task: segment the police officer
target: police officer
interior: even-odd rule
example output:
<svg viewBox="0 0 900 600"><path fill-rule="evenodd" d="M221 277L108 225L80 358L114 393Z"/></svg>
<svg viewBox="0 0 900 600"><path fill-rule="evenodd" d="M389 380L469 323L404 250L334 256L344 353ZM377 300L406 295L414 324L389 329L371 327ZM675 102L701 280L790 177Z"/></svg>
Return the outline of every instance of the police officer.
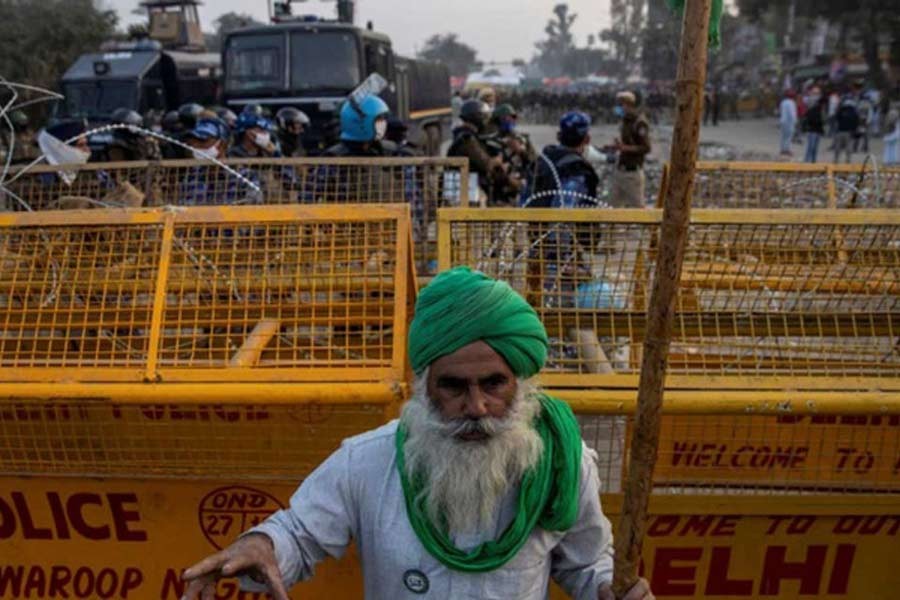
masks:
<svg viewBox="0 0 900 600"><path fill-rule="evenodd" d="M636 97L633 92L625 91L617 94L614 112L622 121L620 133L620 137L615 140L614 146L618 153L618 158L614 175L610 203L615 207L642 208L646 206L644 191L645 181L643 169L645 157L651 150L649 123L644 115L638 111Z"/></svg>
<svg viewBox="0 0 900 600"><path fill-rule="evenodd" d="M215 111L218 118L225 123L230 130L236 126L237 120L237 115L231 110L225 107L220 107Z"/></svg>
<svg viewBox="0 0 900 600"><path fill-rule="evenodd" d="M591 205L589 198L596 198L599 178L594 168L584 156L591 141L590 133L591 121L588 115L577 110L566 114L561 118L557 137L559 144L545 147L542 154L545 158L538 158L537 171L534 184L535 196L528 205L532 207L572 208L580 206Z"/></svg>
<svg viewBox="0 0 900 600"><path fill-rule="evenodd" d="M489 204L503 203L503 199L494 197L495 189L520 190L522 185L521 181L510 175L501 155L492 157L484 142L479 136L484 134L491 111L489 106L481 100L469 100L463 103L460 112L461 125L453 130L453 140L447 152L448 157L460 156L468 158L470 171L478 175L480 187L488 197Z"/></svg>
<svg viewBox="0 0 900 600"><path fill-rule="evenodd" d="M526 181L533 172L536 153L529 136L525 133L520 131L517 126L518 120L517 112L511 104L501 104L494 111L491 120L494 126L495 133L486 140L489 151L493 157L498 150L509 167L510 173L521 180Z"/></svg>
<svg viewBox="0 0 900 600"><path fill-rule="evenodd" d="M178 108L178 113L180 122L184 131L189 131L194 129L198 120L205 109L200 105L196 103L187 103Z"/></svg>
<svg viewBox="0 0 900 600"><path fill-rule="evenodd" d="M370 94L359 103L349 100L345 102L340 112L340 120L341 130L339 143L329 148L324 152L324 156L332 157L351 156L391 156L395 149L393 144L385 140L388 125L389 107L381 98Z"/></svg>
<svg viewBox="0 0 900 600"><path fill-rule="evenodd" d="M162 156L161 151L156 139L141 133L140 131L126 128L118 128L112 131L112 139L107 149L107 157L111 162L150 160L161 160ZM119 108L112 113L111 118L113 124L130 126L136 128L142 128L145 120L135 111L125 108Z"/></svg>
<svg viewBox="0 0 900 600"><path fill-rule="evenodd" d="M417 146L408 140L408 132L409 128L407 124L397 117L391 116L388 121L386 136L386 140L396 146L393 156L408 157L421 156L421 152Z"/></svg>
<svg viewBox="0 0 900 600"><path fill-rule="evenodd" d="M411 204L414 220L419 221L424 209L421 187L417 180L417 169L408 164L398 168L380 168L370 169L365 165L321 165L314 170L314 187L301 195L301 202L333 202L356 201L364 197L366 201L397 202L399 193ZM340 142L324 151L324 157L397 157L399 150L395 144L385 139L388 127L389 107L381 98L370 94L360 101L346 100L340 111ZM364 169L365 178L359 178L360 169Z"/></svg>
<svg viewBox="0 0 900 600"><path fill-rule="evenodd" d="M235 158L260 158L281 156L272 137L273 126L269 120L250 112L242 112L238 118L236 124L235 142L231 148L228 155Z"/></svg>
<svg viewBox="0 0 900 600"><path fill-rule="evenodd" d="M302 111L293 107L286 107L279 110L276 115L277 132L281 147L282 155L286 157L301 157L306 156L306 152L303 142L304 133L306 129L310 124L310 118Z"/></svg>
<svg viewBox="0 0 900 600"><path fill-rule="evenodd" d="M228 141L231 133L225 122L220 119L201 118L194 129L185 133L184 138L185 143L192 148L194 159L221 159L226 156L228 149Z"/></svg>
<svg viewBox="0 0 900 600"><path fill-rule="evenodd" d="M271 113L266 110L263 106L257 103L250 103L252 104L247 104L241 112L241 114L251 115L256 117L267 118L271 117Z"/></svg>
<svg viewBox="0 0 900 600"><path fill-rule="evenodd" d="M221 118L200 118L194 129L185 133L184 140L193 150L193 157L204 162L190 168L185 178L179 184L179 203L186 205L206 205L248 203L259 203L262 198L247 181L260 188L261 182L259 175L252 169L238 167L237 169L244 179L238 178L218 168L210 159L220 159L226 155L231 132Z"/></svg>

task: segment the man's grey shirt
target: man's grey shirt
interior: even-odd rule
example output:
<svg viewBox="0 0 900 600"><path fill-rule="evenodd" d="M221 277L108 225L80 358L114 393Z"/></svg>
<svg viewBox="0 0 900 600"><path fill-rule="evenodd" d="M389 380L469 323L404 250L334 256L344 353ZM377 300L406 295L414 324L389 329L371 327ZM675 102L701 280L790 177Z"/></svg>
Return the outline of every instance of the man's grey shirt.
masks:
<svg viewBox="0 0 900 600"><path fill-rule="evenodd" d="M349 439L305 480L292 497L289 508L276 513L251 532L263 533L272 538L278 563L287 587L312 577L315 565L327 556L340 558L354 541L361 561L366 600L383 600L434 598L459 598L540 600L547 597L550 576L576 600L596 599L600 583L611 581L613 568L612 534L609 522L602 512L599 497L600 487L595 454L584 445L581 469L578 519L566 533L535 529L517 555L500 569L483 573L464 573L448 569L428 553L415 534L409 522L396 463L395 439L397 420L374 430ZM458 548L468 551L482 542L498 538L514 517L518 488L510 491L500 505L493 529L474 536L458 536L453 540ZM243 584L247 590L260 591L260 587L244 577Z"/></svg>

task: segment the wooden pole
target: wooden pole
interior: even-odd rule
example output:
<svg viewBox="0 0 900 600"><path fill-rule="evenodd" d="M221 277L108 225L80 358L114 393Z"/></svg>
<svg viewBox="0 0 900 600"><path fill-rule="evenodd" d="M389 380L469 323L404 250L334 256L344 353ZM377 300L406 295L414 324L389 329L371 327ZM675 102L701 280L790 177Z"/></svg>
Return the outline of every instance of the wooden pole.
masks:
<svg viewBox="0 0 900 600"><path fill-rule="evenodd" d="M648 319L644 344L637 406L631 446L623 509L615 541L615 568L613 590L617 598L622 598L637 581L641 549L647 521L647 507L653 483L653 471L657 458L661 419L661 409L677 292L680 280L690 218L690 204L697 154L706 72L708 45L708 31L712 0L686 0L683 18L680 55L676 83L677 114L671 149L668 183L664 203L658 256L648 311Z"/></svg>

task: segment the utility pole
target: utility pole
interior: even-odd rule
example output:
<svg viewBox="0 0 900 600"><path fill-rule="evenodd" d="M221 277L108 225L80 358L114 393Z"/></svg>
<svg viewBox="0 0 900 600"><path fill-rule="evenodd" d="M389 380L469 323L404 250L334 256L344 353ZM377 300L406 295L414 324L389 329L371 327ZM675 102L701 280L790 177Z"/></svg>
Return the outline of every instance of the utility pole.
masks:
<svg viewBox="0 0 900 600"><path fill-rule="evenodd" d="M662 405L677 295L689 229L691 196L694 180L706 75L710 17L713 0L685 0L676 86L676 101L677 111L670 158L670 179L666 191L652 291L648 308L638 395L622 513L615 538L615 566L613 590L617 598L622 598L637 580L642 545L647 523L648 505L653 486L653 472L657 459L662 414Z"/></svg>

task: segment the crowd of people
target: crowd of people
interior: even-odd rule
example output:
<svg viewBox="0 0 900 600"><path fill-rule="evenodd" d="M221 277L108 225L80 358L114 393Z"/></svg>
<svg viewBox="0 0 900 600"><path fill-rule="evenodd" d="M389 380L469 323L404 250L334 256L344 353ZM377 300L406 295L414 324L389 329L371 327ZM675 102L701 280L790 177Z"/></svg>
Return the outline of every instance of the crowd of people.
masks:
<svg viewBox="0 0 900 600"><path fill-rule="evenodd" d="M594 123L615 124L618 120L615 111L618 89L610 86L597 86L580 89L574 88L568 89L540 88L528 89L512 88L504 92L505 101L519 108L524 122L543 124L555 124L559 118L560 106L587 114ZM666 87L654 86L645 86L639 90L632 90L650 122L655 123L666 120L674 111L674 91Z"/></svg>
<svg viewBox="0 0 900 600"><path fill-rule="evenodd" d="M85 122L71 120L53 124L44 130L47 134L81 148L86 154L85 162L105 162L197 158L254 158L301 157L307 155L306 135L311 121L305 113L294 107L284 107L273 115L263 105L249 104L238 114L225 107L207 108L195 103L189 103L165 114L151 112L143 116L133 110L121 108L111 114L107 124L114 126L107 136L87 136L88 126ZM403 122L390 117L388 106L380 99L372 97L359 115L354 107L351 113L341 115L340 127L321 144L316 153L328 156L362 153L386 156L406 156L418 154L418 150L406 139L407 128ZM10 116L15 133L11 140L7 137L2 146L2 153L12 149L12 164L28 163L43 154L38 143L39 134L22 111L14 111ZM355 115L368 120L370 132L363 125L344 122ZM384 130L376 132L373 124L378 120L384 120Z"/></svg>
<svg viewBox="0 0 900 600"><path fill-rule="evenodd" d="M831 142L827 150L833 153L833 163L852 162L854 153L870 153L870 142L873 137L882 137L884 148L881 162L886 165L900 164L898 149L900 142L900 112L891 107L888 95L873 88L866 88L858 83L848 86L828 86L823 83L809 83L800 90L792 89L786 90L779 106L780 148L781 156L793 157L792 145L800 142L804 133L806 138L804 161L810 163L818 162L821 140L828 138Z"/></svg>
<svg viewBox="0 0 900 600"><path fill-rule="evenodd" d="M597 202L599 182L596 166L613 169L612 197L619 206L645 206L643 162L650 149L650 121L641 108L639 95L629 91L616 93L611 115L621 121L620 137L599 149L591 141L592 114L579 109L567 111L559 121L558 143L538 151L519 126L519 111L511 101L522 100L514 95L498 104L498 92L488 87L469 99L455 98L456 121L447 155L467 158L477 184L469 189L483 195L487 204L499 206L574 206ZM142 116L132 110L120 109L111 114L109 130L93 136L93 148L88 142L87 124L72 120L52 125L36 135L14 114L18 127L13 145L19 162L30 161L46 149L37 143L45 134L67 146L62 158L48 157L51 163L148 161L191 158L204 160L305 157L310 119L299 109L286 106L271 116L263 106L250 104L237 114L226 108L208 109L196 104L187 104L166 114ZM340 126L333 141L316 153L326 157L410 157L420 153L407 138L407 124L393 117L387 104L374 94L359 101L347 101L340 111ZM181 204L227 203L228 199L208 197L229 193L200 166L181 183ZM251 168L238 167L240 174L251 183L260 179ZM337 175L323 165L320 179L328 181L331 189ZM233 196L239 197L241 181L233 181Z"/></svg>
<svg viewBox="0 0 900 600"><path fill-rule="evenodd" d="M568 110L559 121L558 144L547 146L538 154L528 135L519 130L517 109L509 102L498 104L497 92L491 88L484 88L474 97L464 100L458 96L457 124L447 155L468 158L471 172L477 176L479 187L490 205L517 205L542 207L571 207L597 203L599 179L596 169L596 163L612 163L615 167L611 199L616 206L642 208L645 204L643 164L651 146L649 120L640 107L638 95L630 91L620 91L614 97L613 116L621 122L620 136L612 143L598 149L591 142L592 115L582 110Z"/></svg>

